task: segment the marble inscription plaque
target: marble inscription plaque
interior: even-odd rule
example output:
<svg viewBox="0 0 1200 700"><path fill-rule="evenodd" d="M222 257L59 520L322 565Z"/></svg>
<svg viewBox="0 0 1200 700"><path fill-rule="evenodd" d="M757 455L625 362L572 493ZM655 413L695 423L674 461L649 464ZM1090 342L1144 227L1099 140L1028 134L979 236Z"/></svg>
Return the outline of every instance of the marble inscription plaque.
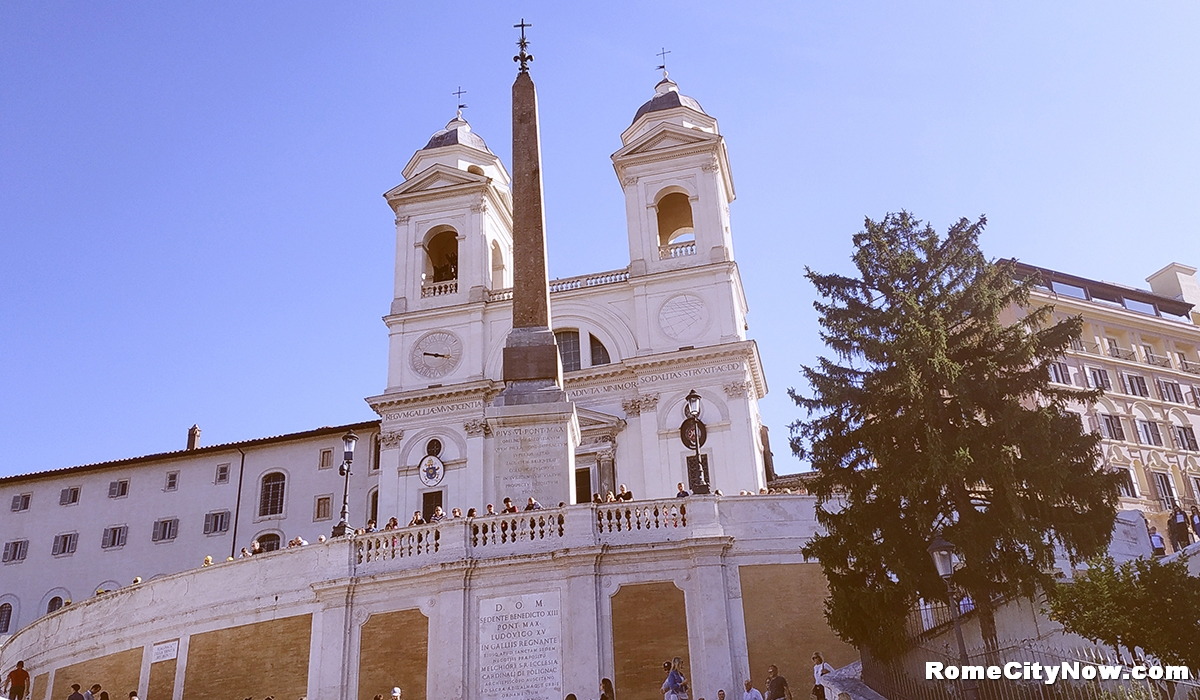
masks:
<svg viewBox="0 0 1200 700"><path fill-rule="evenodd" d="M477 695L481 700L558 700L562 699L562 655L560 603L558 590L549 592L481 599L479 603L478 628L479 634L479 669Z"/></svg>
<svg viewBox="0 0 1200 700"><path fill-rule="evenodd" d="M493 435L496 461L496 486L498 498L511 497L520 508L529 496L533 496L546 506L551 507L562 501L568 501L570 492L571 450L567 422L498 427L493 429Z"/></svg>

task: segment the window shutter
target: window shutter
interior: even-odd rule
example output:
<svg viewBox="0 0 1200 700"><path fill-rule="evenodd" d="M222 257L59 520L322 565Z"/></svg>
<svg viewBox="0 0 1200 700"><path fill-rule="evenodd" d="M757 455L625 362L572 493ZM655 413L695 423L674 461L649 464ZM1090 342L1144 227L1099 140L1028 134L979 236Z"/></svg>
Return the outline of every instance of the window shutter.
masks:
<svg viewBox="0 0 1200 700"><path fill-rule="evenodd" d="M15 495L12 500L11 510L15 512L20 510L21 507L22 497L21 495Z"/></svg>
<svg viewBox="0 0 1200 700"><path fill-rule="evenodd" d="M66 505L69 503L70 489L63 489L60 494L60 505Z"/></svg>
<svg viewBox="0 0 1200 700"><path fill-rule="evenodd" d="M169 527L170 529L169 539L174 539L177 535L178 519L174 519L170 521Z"/></svg>
<svg viewBox="0 0 1200 700"><path fill-rule="evenodd" d="M115 533L115 528L106 528L103 535L102 548L107 548L113 545L113 537Z"/></svg>
<svg viewBox="0 0 1200 700"><path fill-rule="evenodd" d="M1117 372L1119 384L1124 394L1131 394L1130 390L1129 383L1126 376L1123 372Z"/></svg>
<svg viewBox="0 0 1200 700"><path fill-rule="evenodd" d="M163 523L160 521L154 524L152 535L152 541L159 541Z"/></svg>
<svg viewBox="0 0 1200 700"><path fill-rule="evenodd" d="M3 556L2 558L4 562L11 561L14 557L12 556L15 543L10 542L4 544Z"/></svg>
<svg viewBox="0 0 1200 700"><path fill-rule="evenodd" d="M119 481L111 481L109 487L109 492L108 494L109 498L114 498L118 496L119 490Z"/></svg>
<svg viewBox="0 0 1200 700"><path fill-rule="evenodd" d="M62 552L63 538L62 536L57 536L54 540L52 552L52 555L57 555Z"/></svg>
<svg viewBox="0 0 1200 700"><path fill-rule="evenodd" d="M204 534L211 534L214 530L214 525L213 523L215 514L211 513L205 515Z"/></svg>
<svg viewBox="0 0 1200 700"><path fill-rule="evenodd" d="M122 546L126 544L127 530L127 526L123 526L118 528L117 535L117 539L116 546Z"/></svg>

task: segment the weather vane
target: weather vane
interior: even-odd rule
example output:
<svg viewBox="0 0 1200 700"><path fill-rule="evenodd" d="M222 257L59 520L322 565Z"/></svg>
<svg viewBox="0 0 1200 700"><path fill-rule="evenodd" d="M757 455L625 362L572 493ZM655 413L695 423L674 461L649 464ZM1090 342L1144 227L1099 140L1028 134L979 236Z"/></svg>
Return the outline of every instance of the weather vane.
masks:
<svg viewBox="0 0 1200 700"><path fill-rule="evenodd" d="M512 26L521 29L521 38L517 43L520 49L519 54L512 59L520 64L520 72L524 73L528 71L527 63L534 60L534 56L527 53L528 42L525 36L525 28L534 26L526 23L522 17L520 24Z"/></svg>
<svg viewBox="0 0 1200 700"><path fill-rule="evenodd" d="M466 94L467 91L462 90L460 85L457 90L451 94L456 95L457 100L457 114L461 119L462 110L469 107L468 105L462 102L462 95Z"/></svg>
<svg viewBox="0 0 1200 700"><path fill-rule="evenodd" d="M664 71L664 77L666 76L667 68L666 63L666 55L671 53L671 51L666 50L664 46L656 55L660 57L661 61L661 65L658 65L656 69Z"/></svg>

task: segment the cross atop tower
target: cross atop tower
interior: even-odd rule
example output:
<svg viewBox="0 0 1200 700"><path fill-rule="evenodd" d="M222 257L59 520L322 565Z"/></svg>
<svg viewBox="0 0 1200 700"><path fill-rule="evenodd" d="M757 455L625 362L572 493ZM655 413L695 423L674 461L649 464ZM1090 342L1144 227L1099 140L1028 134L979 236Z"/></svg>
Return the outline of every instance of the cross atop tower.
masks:
<svg viewBox="0 0 1200 700"><path fill-rule="evenodd" d="M662 70L664 73L664 77L666 77L667 68L666 67L666 55L671 53L671 51L667 50L663 47L656 55L660 57L661 65L656 66L658 70Z"/></svg>
<svg viewBox="0 0 1200 700"><path fill-rule="evenodd" d="M522 17L520 24L514 25L514 28L520 28L521 32L521 36L517 44L520 50L518 55L514 56L513 60L520 63L520 72L524 73L528 71L527 63L534 60L534 56L527 52L528 42L525 35L525 28L534 26L531 24L527 24Z"/></svg>
<svg viewBox="0 0 1200 700"><path fill-rule="evenodd" d="M457 107L459 115L461 116L461 110L466 108L469 106L462 102L462 95L466 94L467 91L462 90L460 85L457 90L451 94L456 95L457 101Z"/></svg>

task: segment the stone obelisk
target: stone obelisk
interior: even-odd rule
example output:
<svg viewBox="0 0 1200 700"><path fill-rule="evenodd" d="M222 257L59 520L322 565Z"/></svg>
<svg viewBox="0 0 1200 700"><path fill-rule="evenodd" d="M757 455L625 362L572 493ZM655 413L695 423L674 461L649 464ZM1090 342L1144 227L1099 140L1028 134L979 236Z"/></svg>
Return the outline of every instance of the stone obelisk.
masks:
<svg viewBox="0 0 1200 700"><path fill-rule="evenodd" d="M536 89L528 71L528 63L533 60L523 31L528 25L521 21L520 53L513 58L521 65L513 87L513 252L514 258L513 325L503 349L503 375L505 386L486 413L492 431L494 499L510 498L520 506L531 496L548 508L574 499L574 451L579 442L579 427L575 407L563 390L561 362L550 322L549 288L545 238Z"/></svg>

